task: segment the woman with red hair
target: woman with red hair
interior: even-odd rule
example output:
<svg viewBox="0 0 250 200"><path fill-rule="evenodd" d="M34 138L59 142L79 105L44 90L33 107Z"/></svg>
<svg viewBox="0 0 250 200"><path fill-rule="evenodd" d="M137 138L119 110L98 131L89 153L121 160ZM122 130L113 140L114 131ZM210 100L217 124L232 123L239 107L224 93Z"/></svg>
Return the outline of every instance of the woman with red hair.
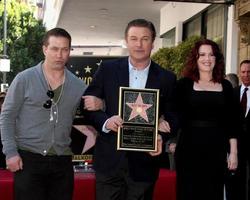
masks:
<svg viewBox="0 0 250 200"><path fill-rule="evenodd" d="M236 138L237 124L235 116L239 116L234 113L234 109L236 105L233 99L233 89L230 83L224 79L224 58L217 44L209 39L204 39L196 42L187 59L183 73L183 77L178 81L176 93L176 98L181 128L179 140L177 144L175 155L176 159L177 185L177 200L223 200L223 194L224 176L226 165L231 170L237 169L237 142ZM229 152L227 157L227 151Z"/></svg>

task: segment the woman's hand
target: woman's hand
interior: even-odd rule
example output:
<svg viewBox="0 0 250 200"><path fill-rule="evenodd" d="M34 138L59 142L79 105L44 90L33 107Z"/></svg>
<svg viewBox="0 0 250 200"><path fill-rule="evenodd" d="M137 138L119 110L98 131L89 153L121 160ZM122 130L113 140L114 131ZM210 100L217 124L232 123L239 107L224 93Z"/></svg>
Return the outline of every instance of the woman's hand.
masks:
<svg viewBox="0 0 250 200"><path fill-rule="evenodd" d="M150 152L148 153L152 156L157 156L161 154L162 152L162 146L163 142L162 137L159 133L157 136L157 151L155 152Z"/></svg>
<svg viewBox="0 0 250 200"><path fill-rule="evenodd" d="M228 159L228 169L231 170L236 170L238 165L238 158L237 153L232 152L232 153L229 154Z"/></svg>
<svg viewBox="0 0 250 200"><path fill-rule="evenodd" d="M169 124L164 118L164 116L162 116L159 118L158 129L158 130L165 133L169 133L171 129L170 130L170 125Z"/></svg>

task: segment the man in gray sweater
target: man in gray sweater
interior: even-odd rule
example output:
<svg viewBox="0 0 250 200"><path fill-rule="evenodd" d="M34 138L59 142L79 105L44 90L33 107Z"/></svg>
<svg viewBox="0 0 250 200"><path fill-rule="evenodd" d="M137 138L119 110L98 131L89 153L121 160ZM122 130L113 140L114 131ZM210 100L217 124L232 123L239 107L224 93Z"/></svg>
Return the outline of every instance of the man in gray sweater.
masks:
<svg viewBox="0 0 250 200"><path fill-rule="evenodd" d="M14 179L15 199L22 200L72 200L74 178L71 157L72 153L69 146L71 141L70 136L72 124L76 111L86 87L83 81L78 78L65 68L65 64L68 60L70 53L71 41L71 37L68 32L60 28L54 28L46 33L43 43L43 52L45 56L45 60L34 66L18 74L10 86L3 106L0 120L3 151L6 156L6 164L8 169L14 173ZM90 102L100 101L92 97L85 97L89 110L96 110L96 104Z"/></svg>

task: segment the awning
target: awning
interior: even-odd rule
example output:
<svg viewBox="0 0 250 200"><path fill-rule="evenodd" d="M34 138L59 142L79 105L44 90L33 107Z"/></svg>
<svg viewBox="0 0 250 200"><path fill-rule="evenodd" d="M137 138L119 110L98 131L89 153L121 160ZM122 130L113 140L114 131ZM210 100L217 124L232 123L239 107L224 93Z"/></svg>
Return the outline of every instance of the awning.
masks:
<svg viewBox="0 0 250 200"><path fill-rule="evenodd" d="M219 4L233 4L234 2L234 0L153 0L156 1L163 1L178 2L183 2L198 3L204 3Z"/></svg>

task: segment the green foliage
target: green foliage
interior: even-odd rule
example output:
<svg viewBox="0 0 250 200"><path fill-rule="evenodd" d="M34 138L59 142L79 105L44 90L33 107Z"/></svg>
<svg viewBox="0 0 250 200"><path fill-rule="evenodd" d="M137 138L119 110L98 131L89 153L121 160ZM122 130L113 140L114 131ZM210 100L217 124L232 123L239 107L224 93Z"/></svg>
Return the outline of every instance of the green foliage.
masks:
<svg viewBox="0 0 250 200"><path fill-rule="evenodd" d="M25 69L34 65L43 59L42 46L42 39L44 35L46 30L41 21L36 20L33 15L33 10L25 4L21 3L16 0L7 0L7 39L6 43L7 49L7 54L11 61L11 72L7 73L7 82L10 83L16 75L16 74ZM0 3L0 15L2 20L0 22L0 34L1 38L0 45L0 51L3 55L3 38L2 36L4 32L3 15L4 17L4 6L2 0Z"/></svg>
<svg viewBox="0 0 250 200"><path fill-rule="evenodd" d="M160 65L164 68L172 71L178 76L176 77L180 77L181 73L185 63L187 55L188 55L195 42L199 40L201 38L198 36L193 36L189 38L182 42L178 45L174 47L169 47L171 48L165 47L160 49L155 53L152 56L152 60L159 64Z"/></svg>

